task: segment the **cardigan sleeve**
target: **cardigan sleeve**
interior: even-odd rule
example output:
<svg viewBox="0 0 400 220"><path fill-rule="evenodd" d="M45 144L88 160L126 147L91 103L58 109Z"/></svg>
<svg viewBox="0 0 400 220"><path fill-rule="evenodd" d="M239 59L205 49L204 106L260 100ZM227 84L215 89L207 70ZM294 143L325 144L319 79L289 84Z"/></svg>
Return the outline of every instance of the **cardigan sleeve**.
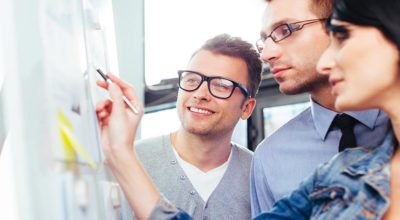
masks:
<svg viewBox="0 0 400 220"><path fill-rule="evenodd" d="M177 208L173 205L166 199L162 197L153 210L149 218L151 220L192 220L192 217L190 216L184 211L178 208Z"/></svg>

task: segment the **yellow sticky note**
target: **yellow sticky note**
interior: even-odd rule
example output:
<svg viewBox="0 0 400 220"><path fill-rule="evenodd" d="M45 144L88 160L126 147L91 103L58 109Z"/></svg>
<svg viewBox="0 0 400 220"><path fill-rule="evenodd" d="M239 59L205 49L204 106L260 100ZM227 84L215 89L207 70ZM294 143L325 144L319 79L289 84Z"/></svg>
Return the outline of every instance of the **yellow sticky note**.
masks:
<svg viewBox="0 0 400 220"><path fill-rule="evenodd" d="M68 160L72 161L76 161L76 154L78 154L88 165L94 169L97 167L95 162L91 156L87 152L84 148L75 137L72 131L72 125L66 116L59 110L58 111L58 121L57 126L61 136L65 150L65 155L67 159Z"/></svg>

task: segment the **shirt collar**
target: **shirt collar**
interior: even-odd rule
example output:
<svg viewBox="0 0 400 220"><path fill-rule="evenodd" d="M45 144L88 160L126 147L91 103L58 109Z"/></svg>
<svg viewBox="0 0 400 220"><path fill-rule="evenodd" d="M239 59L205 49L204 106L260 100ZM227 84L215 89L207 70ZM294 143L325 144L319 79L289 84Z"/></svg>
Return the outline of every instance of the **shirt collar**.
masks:
<svg viewBox="0 0 400 220"><path fill-rule="evenodd" d="M314 101L310 97L311 103L311 111L314 125L318 133L322 140L325 140L331 124L334 118L338 113L334 111L328 109L320 105ZM373 109L369 110L350 112L344 112L353 117L366 126L371 129L373 129L377 120L379 113L379 109Z"/></svg>

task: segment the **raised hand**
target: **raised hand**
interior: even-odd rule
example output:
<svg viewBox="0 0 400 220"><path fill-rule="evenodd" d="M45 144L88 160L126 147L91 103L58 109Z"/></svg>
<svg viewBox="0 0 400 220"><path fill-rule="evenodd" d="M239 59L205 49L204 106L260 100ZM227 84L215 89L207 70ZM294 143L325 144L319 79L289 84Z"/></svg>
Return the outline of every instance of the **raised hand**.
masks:
<svg viewBox="0 0 400 220"><path fill-rule="evenodd" d="M139 101L139 100L132 87L115 76L111 74L107 74L112 82L114 82L109 85L103 81L98 81L97 84L101 87L108 90L111 98L111 100L104 100L99 102L96 106L96 111L98 119L100 123L103 150L107 164L112 168L124 159L128 159L127 156L132 153L133 149L134 141L137 129L143 114L143 108ZM138 111L138 114L134 114L123 101L123 96L125 96Z"/></svg>

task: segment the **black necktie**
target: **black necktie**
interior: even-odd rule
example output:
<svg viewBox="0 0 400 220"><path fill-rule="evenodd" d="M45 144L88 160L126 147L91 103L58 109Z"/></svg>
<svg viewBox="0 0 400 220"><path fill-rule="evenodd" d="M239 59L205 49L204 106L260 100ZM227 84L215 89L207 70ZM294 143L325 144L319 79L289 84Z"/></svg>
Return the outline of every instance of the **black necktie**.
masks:
<svg viewBox="0 0 400 220"><path fill-rule="evenodd" d="M355 147L356 145L356 141L353 129L355 124L357 120L350 116L346 114L340 114L336 115L332 123L332 125L337 127L340 128L341 132L342 132L342 136L339 143L339 152L340 152L347 148Z"/></svg>

